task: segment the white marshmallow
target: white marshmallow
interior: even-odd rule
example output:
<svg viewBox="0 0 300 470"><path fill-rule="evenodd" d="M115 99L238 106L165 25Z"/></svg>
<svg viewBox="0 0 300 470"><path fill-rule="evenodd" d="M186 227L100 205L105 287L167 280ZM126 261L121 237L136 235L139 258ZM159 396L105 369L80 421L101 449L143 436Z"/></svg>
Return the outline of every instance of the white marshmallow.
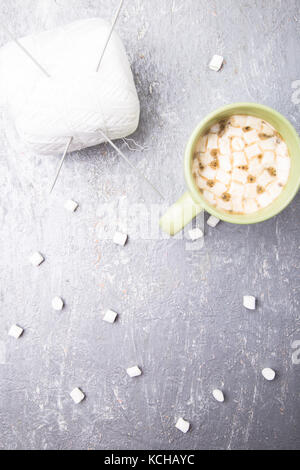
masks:
<svg viewBox="0 0 300 470"><path fill-rule="evenodd" d="M231 117L230 120L232 124L232 125L243 128L245 125L246 127L247 116L245 115L235 115Z"/></svg>
<svg viewBox="0 0 300 470"><path fill-rule="evenodd" d="M213 161L213 157L211 156L210 152L205 152L207 153L201 153L200 156L200 161L204 166L208 165Z"/></svg>
<svg viewBox="0 0 300 470"><path fill-rule="evenodd" d="M245 145L243 139L239 137L234 137L232 140L232 147L234 151L242 151L244 149Z"/></svg>
<svg viewBox="0 0 300 470"><path fill-rule="evenodd" d="M232 199L232 203L233 211L237 213L242 213L244 210L243 201L242 197L237 196L233 196Z"/></svg>
<svg viewBox="0 0 300 470"><path fill-rule="evenodd" d="M227 135L223 135L223 136L219 138L219 147L221 154L226 155L228 155L230 152L230 140Z"/></svg>
<svg viewBox="0 0 300 470"><path fill-rule="evenodd" d="M192 167L192 171L194 175L198 175L200 173L199 168L199 162L197 158L193 159Z"/></svg>
<svg viewBox="0 0 300 470"><path fill-rule="evenodd" d="M59 297L54 297L52 301L52 305L53 309L57 311L61 311L63 309L64 305L64 304L63 300Z"/></svg>
<svg viewBox="0 0 300 470"><path fill-rule="evenodd" d="M262 174L257 178L257 183L259 186L266 187L270 182L274 180L274 179L267 170L264 170Z"/></svg>
<svg viewBox="0 0 300 470"><path fill-rule="evenodd" d="M242 184L232 181L230 187L228 191L229 194L233 196L237 196L242 197L244 192L244 187Z"/></svg>
<svg viewBox="0 0 300 470"><path fill-rule="evenodd" d="M75 388L70 394L71 397L76 404L78 404L84 400L85 396L85 395L79 388Z"/></svg>
<svg viewBox="0 0 300 470"><path fill-rule="evenodd" d="M113 241L114 244L119 245L124 247L125 246L128 239L128 235L127 234L119 233L121 232L116 232L114 236Z"/></svg>
<svg viewBox="0 0 300 470"><path fill-rule="evenodd" d="M257 131L254 129L250 131L244 133L244 138L245 142L249 145L259 141L259 139Z"/></svg>
<svg viewBox="0 0 300 470"><path fill-rule="evenodd" d="M231 199L230 201L225 201L222 199L218 199L218 205L217 203L218 208L222 209L226 211L231 211L232 209L232 203Z"/></svg>
<svg viewBox="0 0 300 470"><path fill-rule="evenodd" d="M108 323L113 324L116 320L118 316L119 315L115 312L109 309L108 310L107 309L103 318L104 321Z"/></svg>
<svg viewBox="0 0 300 470"><path fill-rule="evenodd" d="M208 179L209 180L214 180L216 175L216 170L212 168L209 166L206 166L202 172L202 176Z"/></svg>
<svg viewBox="0 0 300 470"><path fill-rule="evenodd" d="M279 155L287 157L289 156L289 154L287 146L284 141L281 141L280 144L277 144L276 149L276 153Z"/></svg>
<svg viewBox="0 0 300 470"><path fill-rule="evenodd" d="M273 151L266 151L263 156L262 163L265 167L274 165L275 161L275 156Z"/></svg>
<svg viewBox="0 0 300 470"><path fill-rule="evenodd" d="M256 177L261 173L262 169L260 162L258 158L254 158L250 160L249 167L249 174L255 177Z"/></svg>
<svg viewBox="0 0 300 470"><path fill-rule="evenodd" d="M246 152L248 158L251 158L256 156L262 154L261 148L256 144L254 144L250 146L245 148L245 152Z"/></svg>
<svg viewBox="0 0 300 470"><path fill-rule="evenodd" d="M207 202L213 205L215 204L215 199L214 194L207 190L204 190L203 194L204 198L208 201Z"/></svg>
<svg viewBox="0 0 300 470"><path fill-rule="evenodd" d="M208 135L207 148L211 150L213 149L217 149L218 147L218 135L213 133L209 133Z"/></svg>
<svg viewBox="0 0 300 470"><path fill-rule="evenodd" d="M30 256L29 260L32 265L36 267L40 266L45 260L43 256L38 252L35 253L34 253Z"/></svg>
<svg viewBox="0 0 300 470"><path fill-rule="evenodd" d="M230 173L227 172L222 169L219 169L216 174L216 179L220 182L227 186L229 183L231 179L231 177Z"/></svg>
<svg viewBox="0 0 300 470"><path fill-rule="evenodd" d="M218 224L220 221L221 220L216 217L212 215L211 215L207 221L207 225L208 225L213 228L215 228Z"/></svg>
<svg viewBox="0 0 300 470"><path fill-rule="evenodd" d="M233 152L233 154L234 166L238 166L247 165L247 160L244 154L244 152Z"/></svg>
<svg viewBox="0 0 300 470"><path fill-rule="evenodd" d="M141 375L142 375L142 371L141 370L138 366L135 366L127 369L127 374L132 378L137 377Z"/></svg>
<svg viewBox="0 0 300 470"><path fill-rule="evenodd" d="M220 182L216 182L212 188L212 192L217 196L221 196L225 191L226 193L226 185Z"/></svg>
<svg viewBox="0 0 300 470"><path fill-rule="evenodd" d="M190 427L190 423L182 418L179 418L175 426L175 427L183 433L187 433L189 431Z"/></svg>
<svg viewBox="0 0 300 470"><path fill-rule="evenodd" d="M79 206L80 205L76 202L72 200L69 200L65 202L64 207L67 210L71 212L75 212Z"/></svg>
<svg viewBox="0 0 300 470"><path fill-rule="evenodd" d="M189 236L192 241L195 241L201 238L203 238L204 234L202 230L200 228L196 228L188 231L189 235Z"/></svg>
<svg viewBox="0 0 300 470"><path fill-rule="evenodd" d="M279 185L280 184L276 181L268 185L267 190L273 200L276 198L281 194L283 187Z"/></svg>
<svg viewBox="0 0 300 470"><path fill-rule="evenodd" d="M218 133L220 129L220 125L221 124L218 123L214 124L212 127L211 125L210 132L214 133Z"/></svg>
<svg viewBox="0 0 300 470"><path fill-rule="evenodd" d="M276 374L274 370L270 368L266 368L262 370L262 374L265 379L269 381L271 381L275 379Z"/></svg>
<svg viewBox="0 0 300 470"><path fill-rule="evenodd" d="M290 158L288 157L278 156L277 159L277 173L278 181L283 184L285 184L287 181L289 176L290 168Z"/></svg>
<svg viewBox="0 0 300 470"><path fill-rule="evenodd" d="M244 211L246 214L250 214L256 212L259 208L255 200L256 199L246 199L244 202Z"/></svg>
<svg viewBox="0 0 300 470"><path fill-rule="evenodd" d="M257 185L254 183L249 183L245 185L245 193L244 193L246 198L255 198L257 195Z"/></svg>
<svg viewBox="0 0 300 470"><path fill-rule="evenodd" d="M260 206L261 207L263 208L268 206L268 205L272 203L272 199L270 195L266 192L263 193L258 195L257 197L257 201Z"/></svg>
<svg viewBox="0 0 300 470"><path fill-rule="evenodd" d="M205 152L207 144L207 137L208 139L207 135L205 135L201 137L200 142L200 152Z"/></svg>
<svg viewBox="0 0 300 470"><path fill-rule="evenodd" d="M200 176L198 176L197 179L197 184L200 189L202 189L206 188L207 184L207 181L203 178Z"/></svg>
<svg viewBox="0 0 300 470"><path fill-rule="evenodd" d="M221 154L219 158L219 163L220 169L222 169L224 171L230 171L231 169L231 163L229 155L225 155Z"/></svg>
<svg viewBox="0 0 300 470"><path fill-rule="evenodd" d="M213 398L214 396L215 400L221 403L225 401L225 399L224 395L222 391L218 389L214 389L212 393L213 393Z"/></svg>
<svg viewBox="0 0 300 470"><path fill-rule="evenodd" d="M207 140L207 135L203 135L199 140L195 148L195 152L205 152L206 148Z"/></svg>
<svg viewBox="0 0 300 470"><path fill-rule="evenodd" d="M246 171L238 169L239 168L234 168L233 172L232 173L232 179L243 184L245 184L247 181L247 175Z"/></svg>
<svg viewBox="0 0 300 470"><path fill-rule="evenodd" d="M276 146L276 138L274 137L272 137L266 140L261 140L260 143L260 147L264 150L275 150Z"/></svg>
<svg viewBox="0 0 300 470"><path fill-rule="evenodd" d="M274 130L275 130L272 126L267 124L267 123L264 122L262 125L261 132L268 135L272 136L274 134Z"/></svg>
<svg viewBox="0 0 300 470"><path fill-rule="evenodd" d="M17 325L12 325L8 333L8 335L17 339L23 334L24 331L25 330Z"/></svg>
<svg viewBox="0 0 300 470"><path fill-rule="evenodd" d="M253 296L248 295L243 297L243 303L244 307L250 310L255 310L256 306L256 298Z"/></svg>
<svg viewBox="0 0 300 470"><path fill-rule="evenodd" d="M241 128L237 127L230 126L226 131L225 135L229 137L237 137L242 138L243 136L243 132Z"/></svg>
<svg viewBox="0 0 300 470"><path fill-rule="evenodd" d="M224 59L222 56L218 55L214 55L211 60L209 64L209 68L214 71L219 71L221 68L223 64Z"/></svg>
<svg viewBox="0 0 300 470"><path fill-rule="evenodd" d="M254 129L260 130L261 128L261 121L260 119L253 116L248 116L246 122L246 126L248 126Z"/></svg>
<svg viewBox="0 0 300 470"><path fill-rule="evenodd" d="M289 172L287 171L283 171L285 172L281 172L278 176L278 180L281 184L285 185L287 183L289 176Z"/></svg>

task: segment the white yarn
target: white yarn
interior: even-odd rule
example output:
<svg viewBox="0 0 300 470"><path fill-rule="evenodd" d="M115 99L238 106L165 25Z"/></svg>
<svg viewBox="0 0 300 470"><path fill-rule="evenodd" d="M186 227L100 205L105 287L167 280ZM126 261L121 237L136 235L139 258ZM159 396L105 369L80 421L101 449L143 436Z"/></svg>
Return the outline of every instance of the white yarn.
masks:
<svg viewBox="0 0 300 470"><path fill-rule="evenodd" d="M129 63L124 47L117 34L113 33L102 61L100 71L96 72L100 51L104 48L111 26L102 19L89 19L76 22L61 28L21 39L20 43L27 49L50 74L51 78L45 76L14 43L9 43L0 50L0 104L5 104L14 120L15 128L21 139L30 149L39 154L62 154L69 139L73 136L69 151L79 150L106 141L97 131L101 128L110 139L123 138L133 133L138 126L140 110L140 106Z"/></svg>

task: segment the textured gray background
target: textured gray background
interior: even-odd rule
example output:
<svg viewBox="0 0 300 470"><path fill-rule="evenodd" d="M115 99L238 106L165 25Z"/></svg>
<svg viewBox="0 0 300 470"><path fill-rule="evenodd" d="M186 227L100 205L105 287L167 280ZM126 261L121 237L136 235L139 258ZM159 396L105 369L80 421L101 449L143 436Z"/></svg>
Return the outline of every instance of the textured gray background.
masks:
<svg viewBox="0 0 300 470"><path fill-rule="evenodd" d="M300 195L279 217L255 226L234 226L222 223L215 229L206 228L205 244L201 250L191 251L183 240L141 239L134 215L120 219L121 228L128 222L129 244L122 250L103 237L115 229L114 223L103 211L103 203L144 203L147 210L160 201L108 147L103 146L69 156L54 195L50 198L46 191L58 161L53 158L31 160L9 148L2 125L0 135L0 228L1 246L0 267L0 448L7 449L295 449L300 447L300 366L292 363L292 342L300 339L300 254L299 229ZM142 112L140 126L133 138L146 149L131 153L122 142L118 143L134 163L146 172L172 203L184 191L182 159L186 139L202 116L220 106L235 101L257 101L271 106L284 113L300 132L300 107L291 83L300 78L300 16L298 0L216 0L128 0L117 28L129 54L141 102ZM1 3L0 18L17 36L40 31L78 19L99 16L110 20L118 0L10 0ZM111 327L101 321L101 311L109 306L121 313L118 323ZM207 65L213 53L223 54L227 62L220 74L210 71ZM258 309L252 313L242 308L242 297L247 292L259 298ZM37 270L28 264L28 254L40 249L47 261ZM67 393L79 385L88 396L80 406L74 405ZM184 436L173 427L179 415L191 421L191 432ZM17 341L7 336L8 329L15 321L26 329L24 336ZM62 314L51 311L51 298L59 294L65 299L66 307ZM261 368L271 365L278 373L277 380L270 384L261 377ZM213 401L210 393L215 386L225 389L227 400L223 406ZM69 196L79 201L80 207L75 215L66 213L62 204ZM134 380L127 378L125 368L138 363L143 369L143 376ZM0 45L8 40L0 29Z"/></svg>

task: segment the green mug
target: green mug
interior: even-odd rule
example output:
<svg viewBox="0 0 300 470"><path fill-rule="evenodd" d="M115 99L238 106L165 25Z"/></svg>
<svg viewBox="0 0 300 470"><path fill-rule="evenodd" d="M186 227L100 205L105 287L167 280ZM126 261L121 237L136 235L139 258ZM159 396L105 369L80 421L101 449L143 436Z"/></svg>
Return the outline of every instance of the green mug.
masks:
<svg viewBox="0 0 300 470"><path fill-rule="evenodd" d="M296 131L289 121L279 113L271 108L266 106L254 103L235 103L218 109L210 114L204 119L200 123L193 132L187 144L185 153L184 164L185 179L189 190L172 206L167 211L160 221L160 225L163 230L173 236L182 229L197 215L204 210L222 220L230 223L239 224L251 224L264 221L274 216L283 210L292 200L295 196L300 186L300 140ZM289 179L283 190L277 199L271 204L265 208L261 209L254 213L245 215L233 214L220 210L208 203L199 190L192 174L192 165L194 150L200 136L208 130L215 123L234 114L244 114L254 116L265 120L271 124L282 136L288 147L291 159L291 166Z"/></svg>

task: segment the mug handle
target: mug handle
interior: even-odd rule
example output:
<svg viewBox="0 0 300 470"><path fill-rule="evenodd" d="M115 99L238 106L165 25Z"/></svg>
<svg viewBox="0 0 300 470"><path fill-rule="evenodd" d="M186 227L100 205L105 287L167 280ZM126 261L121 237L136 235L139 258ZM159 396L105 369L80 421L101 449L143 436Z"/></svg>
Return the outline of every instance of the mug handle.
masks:
<svg viewBox="0 0 300 470"><path fill-rule="evenodd" d="M200 204L195 202L191 194L188 190L175 204L170 207L160 220L160 226L163 231L173 236L181 230L196 216L201 213L204 209Z"/></svg>

